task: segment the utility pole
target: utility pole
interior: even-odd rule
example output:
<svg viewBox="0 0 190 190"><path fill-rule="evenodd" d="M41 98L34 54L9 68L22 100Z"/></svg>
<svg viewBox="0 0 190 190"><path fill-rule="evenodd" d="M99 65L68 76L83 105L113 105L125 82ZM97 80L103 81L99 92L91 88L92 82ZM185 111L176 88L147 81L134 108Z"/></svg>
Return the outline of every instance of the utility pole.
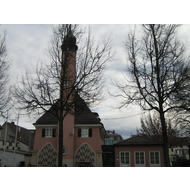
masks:
<svg viewBox="0 0 190 190"><path fill-rule="evenodd" d="M13 162L12 166L14 167L15 155L16 145L17 139L18 125L19 118L19 114L18 113L17 123L15 136L15 140L14 151Z"/></svg>
<svg viewBox="0 0 190 190"><path fill-rule="evenodd" d="M7 136L6 132L7 134L7 128L8 116L8 112L7 110L7 114L6 123L5 130L4 143L4 148L3 161L3 165L5 168L5 158L6 160L5 155L6 141L6 134Z"/></svg>

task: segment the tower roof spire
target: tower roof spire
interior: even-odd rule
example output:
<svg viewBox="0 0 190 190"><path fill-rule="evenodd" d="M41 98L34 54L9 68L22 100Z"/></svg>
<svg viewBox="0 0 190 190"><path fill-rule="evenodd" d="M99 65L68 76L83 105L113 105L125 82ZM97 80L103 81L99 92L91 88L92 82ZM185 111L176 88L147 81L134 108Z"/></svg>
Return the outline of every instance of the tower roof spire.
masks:
<svg viewBox="0 0 190 190"><path fill-rule="evenodd" d="M64 37L64 39L61 47L63 51L69 51L67 50L71 51L75 51L79 48L78 47L76 44L76 37L75 37L71 28L71 24L69 24L69 27L67 24L66 29L66 33L67 33Z"/></svg>
<svg viewBox="0 0 190 190"><path fill-rule="evenodd" d="M76 44L76 40L75 35L74 37L72 30L71 29L71 25L70 23L68 27L67 25L67 33L64 37L64 42L62 43L67 44L77 45Z"/></svg>

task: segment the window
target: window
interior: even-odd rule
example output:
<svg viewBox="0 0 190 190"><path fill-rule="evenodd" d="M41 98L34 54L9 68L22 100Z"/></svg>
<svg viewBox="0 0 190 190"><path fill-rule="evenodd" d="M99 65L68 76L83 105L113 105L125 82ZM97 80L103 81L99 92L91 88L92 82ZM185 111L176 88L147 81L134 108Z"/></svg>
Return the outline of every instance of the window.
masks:
<svg viewBox="0 0 190 190"><path fill-rule="evenodd" d="M178 150L178 154L183 154L183 150Z"/></svg>
<svg viewBox="0 0 190 190"><path fill-rule="evenodd" d="M113 140L109 139L105 139L105 145L113 145Z"/></svg>
<svg viewBox="0 0 190 190"><path fill-rule="evenodd" d="M135 152L135 166L139 167L140 166L145 166L145 156L144 152Z"/></svg>
<svg viewBox="0 0 190 190"><path fill-rule="evenodd" d="M52 137L53 131L53 129L46 129L45 132L45 137Z"/></svg>
<svg viewBox="0 0 190 190"><path fill-rule="evenodd" d="M176 156L172 157L172 161L176 162L174 161L176 161L176 157L174 157Z"/></svg>
<svg viewBox="0 0 190 190"><path fill-rule="evenodd" d="M150 166L160 166L160 153L157 151L153 152L150 152Z"/></svg>
<svg viewBox="0 0 190 190"><path fill-rule="evenodd" d="M89 133L88 129L82 129L81 132L81 137L88 137L88 131Z"/></svg>
<svg viewBox="0 0 190 190"><path fill-rule="evenodd" d="M120 152L120 165L121 167L125 167L130 166L130 153L128 152Z"/></svg>
<svg viewBox="0 0 190 190"><path fill-rule="evenodd" d="M66 148L67 147L63 146L63 150L62 154L65 155L66 155Z"/></svg>
<svg viewBox="0 0 190 190"><path fill-rule="evenodd" d="M81 128L83 129L78 129L78 137L92 137L92 129L90 128Z"/></svg>
<svg viewBox="0 0 190 190"><path fill-rule="evenodd" d="M42 129L42 137L55 137L56 135L56 129L52 129L46 128L47 129Z"/></svg>
<svg viewBox="0 0 190 190"><path fill-rule="evenodd" d="M66 76L64 79L64 86L67 86L68 84L68 78Z"/></svg>

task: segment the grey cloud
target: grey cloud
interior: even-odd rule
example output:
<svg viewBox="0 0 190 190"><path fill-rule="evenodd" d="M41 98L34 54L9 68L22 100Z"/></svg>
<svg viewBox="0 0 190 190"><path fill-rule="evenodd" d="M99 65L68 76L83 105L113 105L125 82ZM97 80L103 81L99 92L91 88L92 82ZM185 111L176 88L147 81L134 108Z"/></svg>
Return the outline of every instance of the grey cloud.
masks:
<svg viewBox="0 0 190 190"><path fill-rule="evenodd" d="M39 59L43 59L47 60L46 53L45 49L48 47L48 43L50 39L52 33L52 29L51 25L40 25L0 25L0 32L2 32L5 28L7 32L7 43L8 55L11 60L12 58L12 66L10 70L11 81L15 81L16 77L21 75L27 67L31 72L32 65L36 65ZM112 39L112 47L115 52L115 61L108 63L108 69L105 74L105 84L109 90L110 90L114 93L118 91L110 85L111 79L117 79L122 82L123 78L122 77L121 72L126 72L126 55L124 47L123 42L129 30L134 28L134 25L116 24L107 25L101 24L99 25L91 25L92 29L92 33L97 42L101 42L105 36L110 36ZM121 119L111 120L111 118L123 117L127 117L142 112L140 108L132 106L121 110L111 109L110 106L117 106L119 100L108 96L108 98L102 101L102 103L94 110L98 112L106 129L115 130L125 138L129 137L132 131L135 135L136 128L140 127L140 116L130 117L125 119ZM190 29L190 25L183 25L180 31L180 36L187 39L190 43L190 36L189 38ZM110 120L106 120L102 118L110 118ZM80 49L80 43L79 46Z"/></svg>

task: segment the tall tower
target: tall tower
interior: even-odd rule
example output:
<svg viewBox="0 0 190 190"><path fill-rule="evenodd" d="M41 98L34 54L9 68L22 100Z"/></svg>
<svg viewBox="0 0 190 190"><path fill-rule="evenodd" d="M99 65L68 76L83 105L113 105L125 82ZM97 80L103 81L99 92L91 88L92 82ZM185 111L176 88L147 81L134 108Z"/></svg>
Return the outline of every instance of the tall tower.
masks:
<svg viewBox="0 0 190 190"><path fill-rule="evenodd" d="M67 30L67 33L64 38L63 43L61 47L62 51L62 58L61 83L62 85L60 91L60 100L62 100L62 105L65 105L73 102L73 98L75 93L75 91L73 88L74 82L75 84L76 74L76 52L78 48L76 44L76 39L72 32L71 28L70 24ZM67 113L63 121L63 163L67 164L69 166L73 166L74 160L74 124L75 118L74 114L68 113ZM61 114L65 115L65 110ZM61 132L60 129L59 132Z"/></svg>
<svg viewBox="0 0 190 190"><path fill-rule="evenodd" d="M70 24L68 30L67 28L67 33L64 38L62 46L61 45L62 51L62 74L64 81L64 85L65 89L68 89L72 87L75 81L76 75L76 52L78 48L78 47L76 44L76 39L72 32L71 27L71 25Z"/></svg>

